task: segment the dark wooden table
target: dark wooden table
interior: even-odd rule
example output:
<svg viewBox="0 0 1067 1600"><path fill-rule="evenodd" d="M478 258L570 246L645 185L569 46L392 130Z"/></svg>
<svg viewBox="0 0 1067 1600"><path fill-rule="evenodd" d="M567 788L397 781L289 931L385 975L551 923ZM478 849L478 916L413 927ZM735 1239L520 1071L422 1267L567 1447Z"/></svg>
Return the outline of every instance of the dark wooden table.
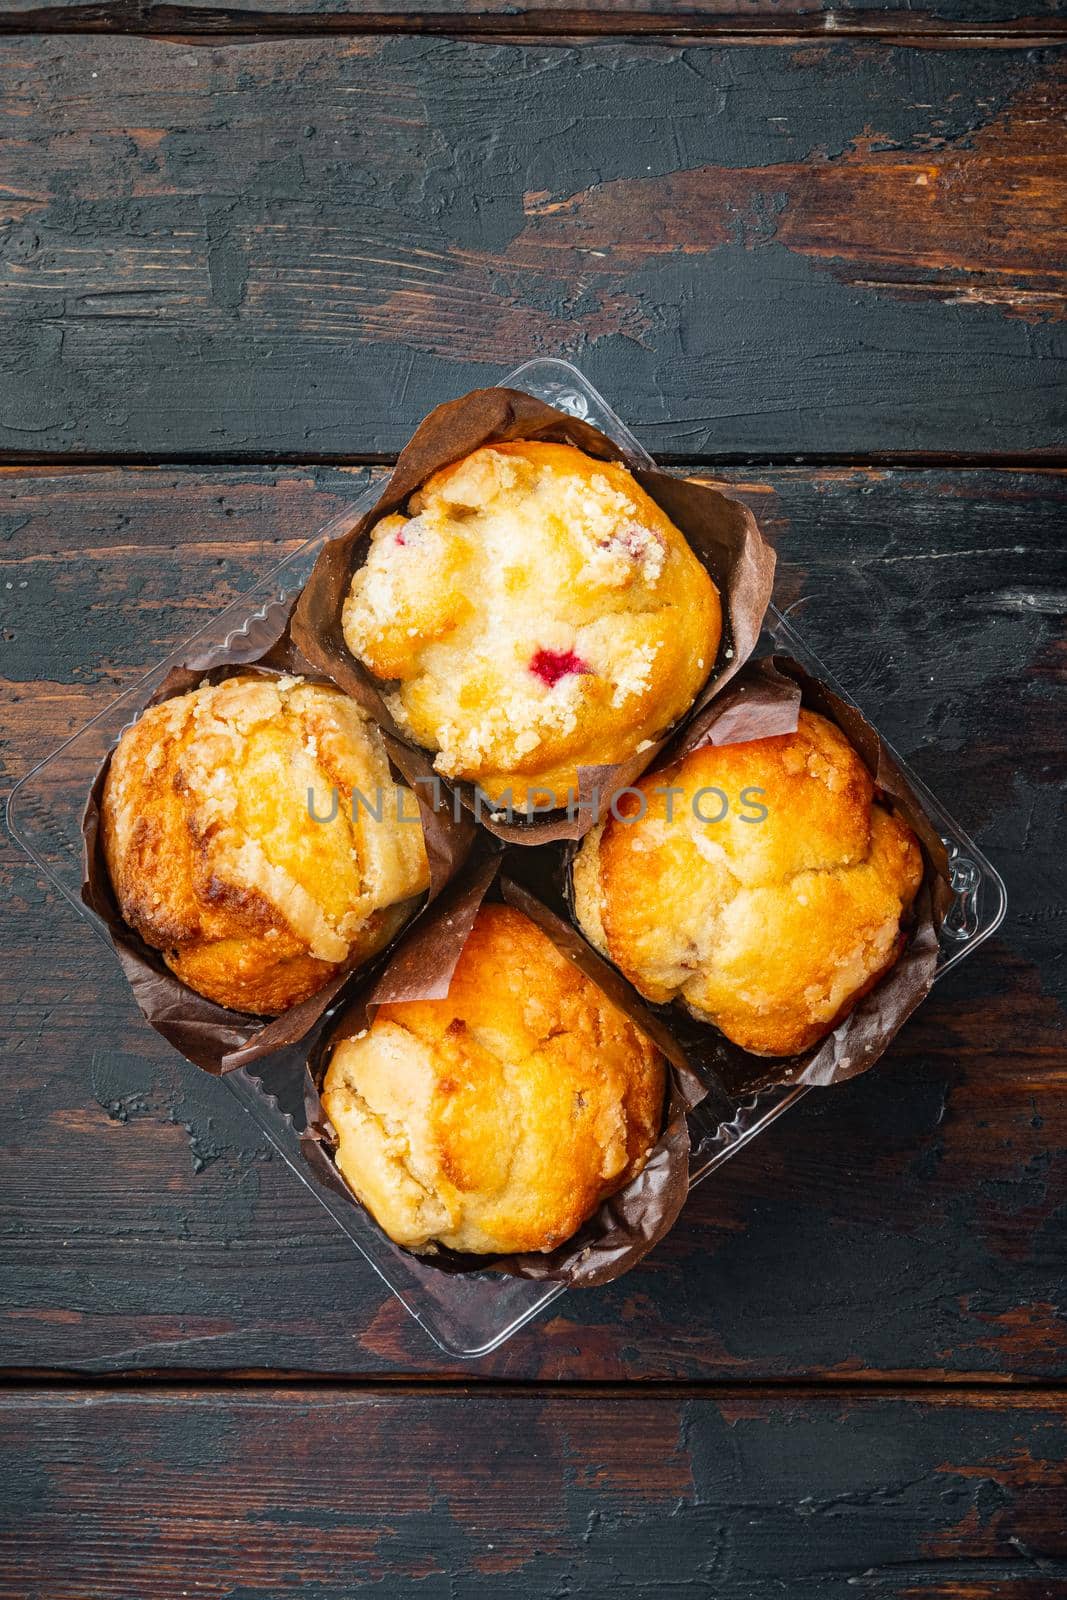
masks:
<svg viewBox="0 0 1067 1600"><path fill-rule="evenodd" d="M642 1268L607 1290L570 1295L496 1354L471 1366L442 1358L215 1082L189 1068L140 1022L118 968L7 838L1 843L3 1194L0 1314L4 1600L311 1599L470 1600L499 1596L936 1597L1025 1600L1067 1595L1067 1123L1064 780L1067 775L1064 330L1067 227L1064 24L1047 0L863 0L841 11L818 0L558 4L403 0L5 1L0 21L0 657L4 778L8 785L380 473L426 409L539 353L572 356L665 462L714 478L753 506L780 553L778 599L831 667L1004 871L1012 908L998 936L937 989L875 1073L806 1102L694 1194L677 1230Z"/></svg>

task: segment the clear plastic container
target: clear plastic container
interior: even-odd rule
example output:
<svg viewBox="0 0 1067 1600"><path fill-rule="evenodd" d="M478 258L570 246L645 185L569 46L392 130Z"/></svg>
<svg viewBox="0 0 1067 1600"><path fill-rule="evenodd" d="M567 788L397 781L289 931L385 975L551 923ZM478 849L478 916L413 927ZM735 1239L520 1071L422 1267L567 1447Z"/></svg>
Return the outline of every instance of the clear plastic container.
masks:
<svg viewBox="0 0 1067 1600"><path fill-rule="evenodd" d="M566 1292L564 1286L530 1282L490 1273L454 1277L438 1272L391 1244L362 1210L319 1186L300 1155L302 1049L292 1049L222 1078L219 1092L233 1092L273 1147L434 1342L452 1357L476 1357L494 1350ZM375 500L379 488L372 488L179 647L19 782L9 801L8 822L12 836L108 943L102 924L81 902L82 854L81 817L89 784L101 760L153 688L196 647L221 643L238 633L271 602L289 596L305 582L321 544L350 526ZM939 977L963 960L1000 926L1007 904L1002 878L905 763L900 763L947 841L956 898L942 930ZM651 457L588 381L569 362L538 358L519 367L504 381L592 423L615 440L637 465L652 466ZM763 1092L740 1104L730 1122L716 1125L697 1109L692 1118L691 1185L702 1181L810 1091L803 1086ZM772 606L760 648L786 651L847 699L847 695Z"/></svg>

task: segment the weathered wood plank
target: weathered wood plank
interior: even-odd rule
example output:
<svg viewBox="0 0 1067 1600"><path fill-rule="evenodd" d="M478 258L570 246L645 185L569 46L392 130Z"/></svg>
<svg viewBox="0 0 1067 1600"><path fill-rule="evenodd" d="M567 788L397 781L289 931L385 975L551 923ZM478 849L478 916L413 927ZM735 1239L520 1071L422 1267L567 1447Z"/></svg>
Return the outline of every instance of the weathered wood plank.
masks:
<svg viewBox="0 0 1067 1600"><path fill-rule="evenodd" d="M428 406L540 353L573 355L659 451L692 456L952 452L1039 455L1066 445L1057 363L1064 350L1067 172L1062 60L1053 50L898 50L858 43L725 49L612 41L581 46L501 46L421 38L294 39L199 49L171 40L84 36L0 42L0 452L34 454L350 457L398 450Z"/></svg>
<svg viewBox="0 0 1067 1600"><path fill-rule="evenodd" d="M994 1396L973 1392L927 1397L726 1393L720 1395L377 1393L267 1389L242 1392L33 1392L0 1396L0 1417L10 1522L0 1534L0 1595L6 1600L166 1600L183 1591L212 1600L257 1600L306 1592L321 1600L345 1600L366 1588L400 1600L487 1600L505 1591L517 1597L696 1594L739 1600L781 1591L799 1600L850 1600L858 1593L937 1600L1052 1600L1067 1587L1067 1540L1061 1515L1067 1490L1067 1416L1061 1395Z"/></svg>
<svg viewBox="0 0 1067 1600"><path fill-rule="evenodd" d="M735 33L754 35L820 31L849 35L966 36L1038 36L1056 31L1059 14L1055 0L934 0L920 10L893 0L858 0L854 5L832 6L829 0L690 0L650 0L622 7L613 0L589 0L578 6L571 0L440 0L432 6L425 0L258 0L247 6L221 4L214 0L8 0L0 24L27 30L50 28L171 33L248 33L258 31L354 30L494 34L625 35Z"/></svg>
<svg viewBox="0 0 1067 1600"><path fill-rule="evenodd" d="M553 1316L476 1369L514 1377L808 1377L827 1373L1065 1377L1067 1125L1062 1027L1067 999L1059 933L1067 905L1061 814L1067 757L1062 626L1067 600L1061 543L1067 476L1055 472L795 470L731 476L780 549L779 594L809 641L1005 871L1015 910L1000 937L937 989L878 1072L806 1104L695 1194L678 1230L640 1271L609 1290L566 1298ZM381 1374L450 1369L237 1111L225 1089L185 1066L141 1022L107 953L5 838L0 845L5 960L0 964L4 1223L0 1246L0 1365L92 1370L269 1368ZM0 473L0 680L5 698L0 773L12 780L321 523L366 482L360 472L250 469Z"/></svg>

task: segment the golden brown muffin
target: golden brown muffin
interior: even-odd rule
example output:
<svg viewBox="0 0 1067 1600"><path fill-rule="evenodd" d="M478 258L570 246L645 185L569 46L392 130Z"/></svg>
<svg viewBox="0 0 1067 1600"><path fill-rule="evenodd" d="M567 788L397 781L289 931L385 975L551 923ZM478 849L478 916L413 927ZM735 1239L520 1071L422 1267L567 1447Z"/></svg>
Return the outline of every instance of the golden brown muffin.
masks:
<svg viewBox="0 0 1067 1600"><path fill-rule="evenodd" d="M548 1251L572 1235L605 1199L641 1171L660 1132L665 1086L664 1060L639 1029L522 914L502 904L483 905L456 967L447 999L384 1005L364 1034L338 1043L326 1073L321 1100L339 1139L335 1160L349 1185L391 1238L416 1252L439 1245L477 1253Z"/></svg>
<svg viewBox="0 0 1067 1600"><path fill-rule="evenodd" d="M646 801L645 816L635 795L617 805L627 822L611 817L588 836L573 865L575 910L585 934L654 1002L681 999L695 1016L713 1022L730 1040L758 1055L788 1055L804 1050L823 1037L896 960L903 946L902 921L916 894L924 871L919 846L910 829L877 801L870 774L839 729L821 716L802 709L796 733L720 747L706 746L637 784ZM731 807L723 821L700 820L717 817L724 804L710 789L722 791ZM669 784L683 791L671 797L664 792Z"/></svg>
<svg viewBox="0 0 1067 1600"><path fill-rule="evenodd" d="M476 782L490 798L521 806L553 793L564 807L580 766L618 762L664 731L688 708L714 665L721 631L719 593L680 532L621 464L596 461L570 445L516 441L486 446L433 476L409 502L408 515L390 515L377 524L365 565L354 574L342 621L347 646L376 677L398 684L387 700L398 724L417 743L435 752L440 773Z"/></svg>
<svg viewBox="0 0 1067 1600"><path fill-rule="evenodd" d="M402 925L428 884L428 865L416 800L400 790L399 802L378 731L355 703L332 687L286 678L241 674L166 701L148 711L121 736L101 798L102 834L109 874L122 915L185 984L225 1007L275 1016L314 994L345 966L357 964L383 947ZM377 808L381 789L381 822L351 798L355 789ZM338 802L333 820L314 821L307 795L313 790L315 817L329 818L334 788Z"/></svg>

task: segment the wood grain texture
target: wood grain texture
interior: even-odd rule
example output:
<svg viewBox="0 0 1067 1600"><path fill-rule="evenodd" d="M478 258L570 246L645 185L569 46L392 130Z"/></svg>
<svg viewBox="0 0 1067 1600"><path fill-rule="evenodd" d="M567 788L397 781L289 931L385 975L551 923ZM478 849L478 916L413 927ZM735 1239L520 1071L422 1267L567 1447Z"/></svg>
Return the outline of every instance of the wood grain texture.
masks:
<svg viewBox="0 0 1067 1600"><path fill-rule="evenodd" d="M1057 380L1064 349L1067 174L1063 60L1054 50L909 50L854 43L719 48L612 41L581 46L502 46L423 38L294 39L194 48L180 41L88 36L0 41L0 450L10 458L59 454L336 457L395 452L429 405L540 353L574 355L658 450L684 457L885 452L1029 455L1063 451L1067 429Z"/></svg>
<svg viewBox="0 0 1067 1600"><path fill-rule="evenodd" d="M616 0L590 0L577 5L571 0L439 0L433 5L424 0L254 0L254 4L230 5L213 0L7 0L0 28L227 34L261 31L379 31L521 36L534 34L585 35L724 34L764 35L819 32L849 35L963 36L967 38L1039 36L1057 32L1061 14L1054 0L932 0L920 9L896 0L857 0L856 4L833 6L829 0L651 0L621 7Z"/></svg>
<svg viewBox="0 0 1067 1600"><path fill-rule="evenodd" d="M1001 934L937 989L876 1073L807 1102L694 1194L677 1230L640 1270L605 1291L565 1297L549 1318L476 1367L477 1374L529 1379L893 1377L1065 1378L1067 1139L1063 1030L1066 997L1061 934L1067 903L1062 803L1067 769L1063 627L1067 596L1062 537L1067 478L1058 472L797 470L727 475L730 488L751 504L780 551L778 597L816 650L1004 871L1014 907ZM4 960L0 963L4 1222L0 1243L0 1366L92 1371L285 1369L389 1376L461 1370L444 1361L244 1119L223 1087L183 1064L138 1018L118 967L6 838L0 846ZM0 681L4 694L2 772L9 783L331 515L368 480L364 472L250 469L3 472L0 476Z"/></svg>
<svg viewBox="0 0 1067 1600"><path fill-rule="evenodd" d="M1055 1600L1067 1587L1067 1410L1062 1396L1036 1394L1016 1399L968 1393L926 1399L725 1393L717 1396L388 1394L267 1389L256 1392L29 1393L0 1397L0 1428L12 1518L0 1537L0 1596L7 1600L170 1600L181 1591L212 1600L258 1600L304 1593L326 1600L379 1591L394 1600L493 1600L502 1593L590 1600L612 1593L656 1598L676 1593L739 1600L780 1592L798 1600L852 1600L857 1593L920 1600Z"/></svg>

